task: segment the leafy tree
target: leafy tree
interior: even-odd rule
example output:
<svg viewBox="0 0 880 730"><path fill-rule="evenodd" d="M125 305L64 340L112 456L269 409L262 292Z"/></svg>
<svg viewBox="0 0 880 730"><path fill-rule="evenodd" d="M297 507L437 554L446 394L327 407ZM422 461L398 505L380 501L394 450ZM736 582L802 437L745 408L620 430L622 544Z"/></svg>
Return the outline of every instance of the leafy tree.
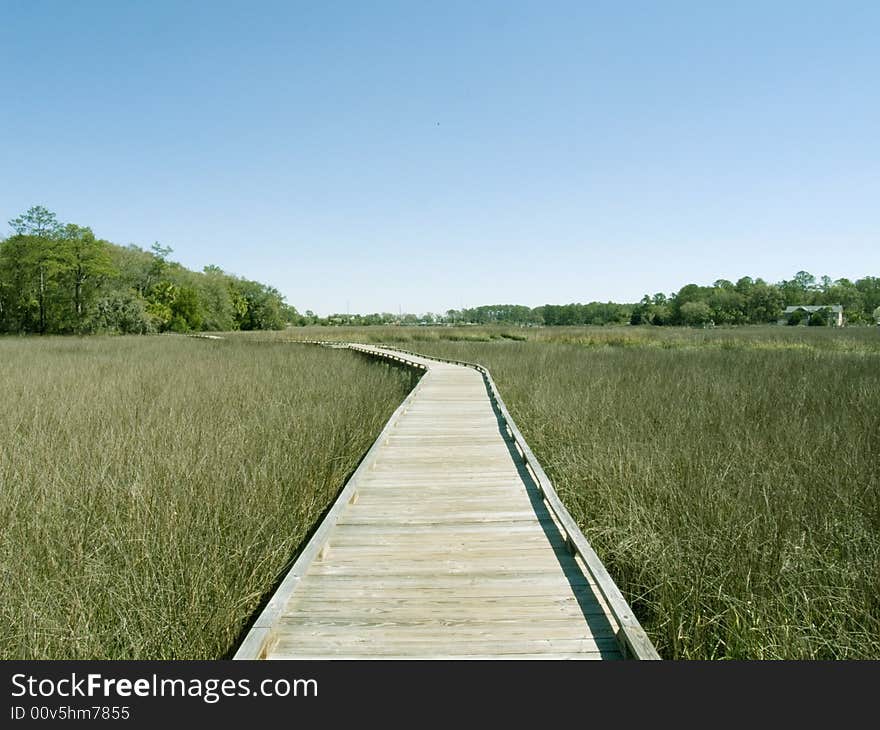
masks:
<svg viewBox="0 0 880 730"><path fill-rule="evenodd" d="M754 324L776 322L779 318L784 308L782 294L777 287L769 285L761 279L757 279L752 284L745 295L746 299L745 307L748 321Z"/></svg>
<svg viewBox="0 0 880 730"><path fill-rule="evenodd" d="M282 311L283 303L283 298L278 291L271 287L256 282L243 279L233 279L232 286L238 297L237 320L238 328L245 330L270 329L283 329L285 324Z"/></svg>
<svg viewBox="0 0 880 730"><path fill-rule="evenodd" d="M3 330L17 332L39 331L40 327L39 295L40 283L45 289L45 268L41 278L38 268L34 249L40 250L43 246L38 238L17 234L4 242L0 254L0 292L2 296Z"/></svg>
<svg viewBox="0 0 880 730"><path fill-rule="evenodd" d="M874 277L868 276L856 281L854 285L859 292L862 298L863 311L866 313L874 311L878 307L880 307L880 277Z"/></svg>
<svg viewBox="0 0 880 730"><path fill-rule="evenodd" d="M790 281L782 281L779 285L780 290L787 305L809 305L814 303L818 290L815 277L807 271L798 271Z"/></svg>
<svg viewBox="0 0 880 730"><path fill-rule="evenodd" d="M74 319L73 329L78 332L83 332L86 328L87 313L100 288L115 272L106 244L96 239L91 229L69 224L62 229L58 256L62 266L60 277L72 299L71 313Z"/></svg>
<svg viewBox="0 0 880 730"><path fill-rule="evenodd" d="M656 294L652 297L646 294L639 303L631 308L629 319L630 324L648 324L661 326L672 324L673 320L673 310L664 294Z"/></svg>
<svg viewBox="0 0 880 730"><path fill-rule="evenodd" d="M10 226L17 236L31 236L46 239L52 239L58 237L63 227L58 221L56 215L43 206L38 205L32 207L21 215L9 221Z"/></svg>
<svg viewBox="0 0 880 730"><path fill-rule="evenodd" d="M700 301L690 301L683 304L680 310L682 320L684 324L691 326L702 325L708 323L712 318L712 309L706 302Z"/></svg>
<svg viewBox="0 0 880 730"><path fill-rule="evenodd" d="M158 331L167 331L170 327L174 314L172 307L177 294L177 288L173 283L166 281L159 281L152 286L147 297L146 311L151 316Z"/></svg>
<svg viewBox="0 0 880 730"><path fill-rule="evenodd" d="M815 276L805 271L800 271L795 274L792 280L794 284L804 291L808 291L815 290L817 287Z"/></svg>
<svg viewBox="0 0 880 730"><path fill-rule="evenodd" d="M826 275L823 279L823 290L820 298L822 304L833 305L839 304L843 306L845 319L851 323L857 323L867 320L867 312L861 291L850 280L843 278L832 282Z"/></svg>
<svg viewBox="0 0 880 730"><path fill-rule="evenodd" d="M204 319L196 289L189 287L181 287L176 290L174 298L170 305L172 316L169 326L170 331L185 332L202 329Z"/></svg>
<svg viewBox="0 0 880 730"><path fill-rule="evenodd" d="M118 290L135 290L140 297L145 297L153 283L154 255L134 245L124 247L111 244L107 244L107 251L116 274L114 285Z"/></svg>
<svg viewBox="0 0 880 730"><path fill-rule="evenodd" d="M169 246L163 246L157 241L152 244L151 249L156 260L164 264L168 264L168 257L174 250Z"/></svg>
<svg viewBox="0 0 880 730"><path fill-rule="evenodd" d="M732 283L726 282L727 286L716 287L707 301L711 311L711 320L718 324L744 324L747 319L745 308L746 298L735 289Z"/></svg>
<svg viewBox="0 0 880 730"><path fill-rule="evenodd" d="M1 267L12 289L11 316L17 320L18 328L23 331L36 329L39 333L46 333L50 324L50 311L57 286L56 278L63 265L59 257L58 239L62 230L55 215L42 206L34 206L20 216L8 222L16 234L5 242Z"/></svg>
<svg viewBox="0 0 880 730"><path fill-rule="evenodd" d="M219 267L209 266L204 268L204 274L198 277L193 284L198 289L198 298L201 304L203 319L202 326L205 330L222 331L230 331L236 329L236 311L230 284L230 277L223 272Z"/></svg>

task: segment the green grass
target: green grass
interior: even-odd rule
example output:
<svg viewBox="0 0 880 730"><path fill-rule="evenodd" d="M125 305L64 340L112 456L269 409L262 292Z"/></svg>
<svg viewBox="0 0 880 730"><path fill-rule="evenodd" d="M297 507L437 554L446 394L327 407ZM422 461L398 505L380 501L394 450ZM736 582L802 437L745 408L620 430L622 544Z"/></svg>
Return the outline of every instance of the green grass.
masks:
<svg viewBox="0 0 880 730"><path fill-rule="evenodd" d="M114 659L219 658L229 655L246 624L411 385L411 375L367 361L353 353L267 342L195 340L168 336L139 338L43 339L0 338L0 433L0 659Z"/></svg>
<svg viewBox="0 0 880 730"><path fill-rule="evenodd" d="M840 329L825 327L790 327L773 325L700 329L677 327L627 326L589 327L514 327L495 325L491 326L435 326L427 327L405 326L343 327L318 326L290 328L281 332L265 333L239 333L235 335L260 339L355 341L369 343L394 343L412 346L449 342L476 343L502 342L506 340L575 345L589 347L627 347L667 349L700 349L813 350L847 352L880 352L880 327L851 327Z"/></svg>
<svg viewBox="0 0 880 730"><path fill-rule="evenodd" d="M871 330L823 331L801 329L778 337L773 329L749 328L706 340L703 331L673 333L674 347L656 346L656 342L595 345L588 330L575 337L578 345L553 343L539 337L530 342L421 342L411 350L481 363L490 368L509 409L570 510L634 608L661 654L667 658L880 658L880 357Z"/></svg>

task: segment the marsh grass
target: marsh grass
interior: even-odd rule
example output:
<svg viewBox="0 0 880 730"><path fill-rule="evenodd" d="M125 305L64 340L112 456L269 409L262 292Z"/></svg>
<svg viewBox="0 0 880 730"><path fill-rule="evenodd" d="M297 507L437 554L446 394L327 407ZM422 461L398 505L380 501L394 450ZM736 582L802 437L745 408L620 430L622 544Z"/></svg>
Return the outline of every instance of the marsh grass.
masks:
<svg viewBox="0 0 880 730"><path fill-rule="evenodd" d="M408 349L487 364L521 429L661 652L667 658L880 658L880 346L872 329L747 328L705 331L639 328L301 328L273 335L243 334L217 342L182 338L0 339L0 525L0 658L218 658L229 654L253 614L413 381L409 375L343 351L289 345L293 338L395 342Z"/></svg>
<svg viewBox="0 0 880 730"><path fill-rule="evenodd" d="M0 525L0 657L7 659L211 659L228 655L255 609L276 581L412 383L409 374L363 360L354 353L269 342L196 340L182 337L0 339Z"/></svg>
<svg viewBox="0 0 880 730"><path fill-rule="evenodd" d="M237 336L261 339L355 341L376 344L389 343L417 345L450 342L473 343L502 342L506 340L599 348L605 347L670 349L679 350L734 349L857 352L880 352L880 327L851 327L840 329L824 327L755 326L700 329L680 327L625 326L547 327L514 327L496 325L492 326L390 326L346 327L324 326L296 327L273 333L237 333Z"/></svg>
<svg viewBox="0 0 880 730"><path fill-rule="evenodd" d="M799 335L777 341L748 331L704 342L698 332L689 346L591 346L544 342L423 342L414 348L429 354L480 362L490 368L509 409L572 513L626 595L664 658L880 658L880 357L871 340L859 348L859 330L819 336L801 329Z"/></svg>

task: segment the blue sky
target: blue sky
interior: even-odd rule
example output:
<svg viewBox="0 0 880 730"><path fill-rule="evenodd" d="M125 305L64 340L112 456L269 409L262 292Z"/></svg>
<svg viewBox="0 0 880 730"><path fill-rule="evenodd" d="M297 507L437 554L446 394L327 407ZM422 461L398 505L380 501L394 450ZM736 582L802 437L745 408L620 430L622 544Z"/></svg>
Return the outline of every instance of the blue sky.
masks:
<svg viewBox="0 0 880 730"><path fill-rule="evenodd" d="M645 294L752 274L775 282L801 269L838 278L880 273L880 2L452 2L125 2L0 0L0 222L38 203L116 243L172 245L173 258L196 270L208 264L271 284L300 310L421 312L491 303L543 304L598 300L635 301Z"/></svg>

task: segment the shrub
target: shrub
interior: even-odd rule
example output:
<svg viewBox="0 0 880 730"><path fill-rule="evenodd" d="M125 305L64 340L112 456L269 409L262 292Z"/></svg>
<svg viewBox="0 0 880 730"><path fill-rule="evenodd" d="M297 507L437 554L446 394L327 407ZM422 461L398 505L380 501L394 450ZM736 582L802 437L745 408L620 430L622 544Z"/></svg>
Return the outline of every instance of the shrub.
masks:
<svg viewBox="0 0 880 730"><path fill-rule="evenodd" d="M812 313L810 316L808 324L810 326L828 326L829 322L829 312L825 307Z"/></svg>
<svg viewBox="0 0 880 730"><path fill-rule="evenodd" d="M146 309L145 302L132 292L116 292L97 301L93 317L87 325L87 330L93 332L102 332L124 334L149 334L156 331L155 322Z"/></svg>

